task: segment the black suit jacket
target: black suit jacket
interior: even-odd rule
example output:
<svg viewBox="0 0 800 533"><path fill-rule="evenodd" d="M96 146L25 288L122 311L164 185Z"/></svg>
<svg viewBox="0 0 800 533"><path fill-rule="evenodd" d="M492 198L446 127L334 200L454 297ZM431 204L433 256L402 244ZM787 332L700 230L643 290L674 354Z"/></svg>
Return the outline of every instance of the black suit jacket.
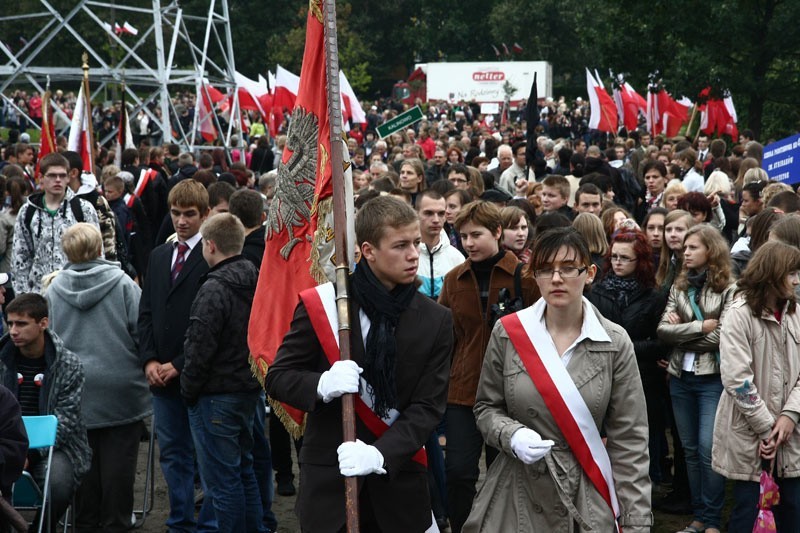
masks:
<svg viewBox="0 0 800 533"><path fill-rule="evenodd" d="M408 308L401 314L395 335L397 343L396 378L399 418L378 440L358 419L356 436L364 442L376 446L384 458L387 475L371 475L359 478L359 490L362 502L367 491L372 512L383 532L423 531L432 524L426 468L410 459L428 439L442 418L446 405L450 360L454 342L452 316L448 309L417 293ZM338 469L337 447L343 442L341 400L337 398L327 404L316 398L319 376L330 367L311 325L306 308L301 301L296 310L292 324L266 376L265 387L269 396L309 412L299 459L303 473L295 509L303 531L337 532L345 525L345 499L343 478ZM352 357L360 365L365 357L357 307L353 304Z"/></svg>
<svg viewBox="0 0 800 533"><path fill-rule="evenodd" d="M190 253L175 283L171 282L173 243L166 243L155 248L151 253L148 265L148 275L144 280L139 309L138 329L139 333L139 355L142 368L148 362L155 359L161 363L171 362L178 371L182 371L184 362L183 350L185 335L189 322L191 305L204 276L208 271L208 266L202 255L202 246L199 242ZM154 393L170 393L179 394L179 379L173 379L165 388L150 387Z"/></svg>

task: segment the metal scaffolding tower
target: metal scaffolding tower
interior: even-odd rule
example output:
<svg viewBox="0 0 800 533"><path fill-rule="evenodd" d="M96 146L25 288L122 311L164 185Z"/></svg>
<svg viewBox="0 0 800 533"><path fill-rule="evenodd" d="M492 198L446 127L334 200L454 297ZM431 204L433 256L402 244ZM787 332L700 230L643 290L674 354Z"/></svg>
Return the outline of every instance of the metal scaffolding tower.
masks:
<svg viewBox="0 0 800 533"><path fill-rule="evenodd" d="M186 149L194 149L195 124L187 132L180 126L179 115L171 97L178 88L198 88L203 78L222 90L234 88L235 63L227 0L208 0L208 9L203 13L185 13L177 0L72 0L31 0L6 10L7 16L0 17L0 28L18 28L19 40L9 31L0 31L0 62L0 95L28 119L26 110L17 108L5 93L14 85L27 85L42 93L48 79L55 89L77 90L83 74L78 53L70 67L54 65L52 59L66 35L73 39L89 54L92 100L123 83L127 101L134 106L128 115L134 118L141 109L162 129L165 143L173 140ZM123 19L139 28L135 35L115 32L115 23L123 26ZM231 126L222 134L226 145L230 145ZM63 119L67 118L56 104L53 108ZM111 133L99 142L105 143L115 133ZM160 109L160 118L154 111L155 106Z"/></svg>

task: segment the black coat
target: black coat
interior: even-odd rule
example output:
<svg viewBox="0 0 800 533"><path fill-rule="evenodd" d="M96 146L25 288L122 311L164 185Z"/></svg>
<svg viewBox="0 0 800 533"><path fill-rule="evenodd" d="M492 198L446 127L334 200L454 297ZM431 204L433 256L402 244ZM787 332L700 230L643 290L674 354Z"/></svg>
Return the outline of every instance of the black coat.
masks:
<svg viewBox="0 0 800 533"><path fill-rule="evenodd" d="M191 306L201 284L201 280L208 271L208 267L202 255L202 246L199 242L191 252L174 284L171 281L173 245L169 243L156 247L151 254L148 266L148 275L144 280L139 309L138 329L139 333L139 354L142 367L151 360L156 360L163 364L169 362L181 373L184 365L184 337L189 324ZM177 394L179 390L179 379L174 379L165 387L150 387L155 394L169 393Z"/></svg>
<svg viewBox="0 0 800 533"><path fill-rule="evenodd" d="M5 496L10 497L10 486L20 477L25 462L28 448L28 437L22 421L20 407L13 393L0 384L0 491ZM3 521L0 517L0 525Z"/></svg>
<svg viewBox="0 0 800 533"><path fill-rule="evenodd" d="M364 442L376 446L384 457L387 474L359 477L359 493L366 493L381 532L422 532L432 523L426 468L410 459L424 444L442 418L446 405L450 359L453 346L453 325L450 311L417 292L409 306L400 316L395 335L397 343L396 386L400 418L378 439L358 420L357 437ZM315 334L304 305L299 303L290 328L265 379L265 388L270 397L309 412L299 459L303 473L295 509L303 531L337 532L345 525L345 496L343 479L338 470L337 447L343 442L341 400L337 398L327 404L316 398L320 375L331 367ZM357 308L353 304L352 357L359 364L365 359Z"/></svg>
<svg viewBox="0 0 800 533"><path fill-rule="evenodd" d="M631 338L645 389L647 391L647 385L658 379L663 381L664 371L655 364L661 359L668 359L669 349L658 338L656 330L665 306L665 302L661 293L654 288L641 288L631 293L628 298L627 306L621 306L617 299L617 292L613 292L596 282L587 297L598 309L604 317L623 327Z"/></svg>

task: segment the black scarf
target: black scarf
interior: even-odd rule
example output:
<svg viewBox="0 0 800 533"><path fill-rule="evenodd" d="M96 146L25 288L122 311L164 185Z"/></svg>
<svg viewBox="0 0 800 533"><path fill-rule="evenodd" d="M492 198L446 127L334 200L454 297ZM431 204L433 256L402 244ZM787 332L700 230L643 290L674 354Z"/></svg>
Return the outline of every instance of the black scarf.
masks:
<svg viewBox="0 0 800 533"><path fill-rule="evenodd" d="M397 285L391 292L379 281L369 266L367 261L362 259L358 264L352 278L352 287L355 300L368 317L371 323L366 339L364 367L364 378L371 386L370 394L372 398L374 410L379 417L385 417L389 410L397 406L397 393L395 379L396 347L395 330L401 314L409 305L417 290L414 284Z"/></svg>
<svg viewBox="0 0 800 533"><path fill-rule="evenodd" d="M611 270L599 284L615 295L616 300L622 307L627 306L630 295L639 289L639 284L635 277L632 276L623 278L618 276Z"/></svg>
<svg viewBox="0 0 800 533"><path fill-rule="evenodd" d="M709 270L705 269L701 272L697 272L696 270L689 270L687 273L687 280L690 287L694 287L696 289L695 296L695 302L699 304L701 292L706 282L707 278L708 271Z"/></svg>

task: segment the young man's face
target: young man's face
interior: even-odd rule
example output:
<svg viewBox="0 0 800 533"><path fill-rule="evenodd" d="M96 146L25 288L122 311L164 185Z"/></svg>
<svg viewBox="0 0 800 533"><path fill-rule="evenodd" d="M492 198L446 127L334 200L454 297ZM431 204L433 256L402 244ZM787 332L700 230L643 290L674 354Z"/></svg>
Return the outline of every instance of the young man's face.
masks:
<svg viewBox="0 0 800 533"><path fill-rule="evenodd" d="M361 245L361 252L375 275L388 290L394 289L397 285L413 283L416 277L419 257L420 227L419 223L415 222L398 228L387 227L378 245L366 242Z"/></svg>
<svg viewBox="0 0 800 533"><path fill-rule="evenodd" d="M122 196L122 190L114 187L104 187L104 193L106 198L109 202L114 201L118 199Z"/></svg>
<svg viewBox="0 0 800 533"><path fill-rule="evenodd" d="M25 314L13 313L9 313L7 322L10 337L15 346L20 348L32 345L40 339L48 325L48 318L44 318L38 322L33 318Z"/></svg>
<svg viewBox="0 0 800 533"><path fill-rule="evenodd" d="M43 177L42 186L45 192L54 196L62 196L65 192L66 187L69 181L69 175L66 167L60 166L50 166Z"/></svg>
<svg viewBox="0 0 800 533"><path fill-rule="evenodd" d="M566 201L561 195L558 189L543 184L540 195L543 210L546 212L556 211L564 205Z"/></svg>
<svg viewBox="0 0 800 533"><path fill-rule="evenodd" d="M201 225L206 218L207 213L201 213L198 207L194 206L187 207L174 205L170 209L170 215L179 240L184 241L196 235L199 231Z"/></svg>
<svg viewBox="0 0 800 533"><path fill-rule="evenodd" d="M704 136L700 136L702 137L698 137L698 150L701 151L705 151L708 147L709 144L708 137Z"/></svg>
<svg viewBox="0 0 800 533"><path fill-rule="evenodd" d="M599 216L602 205L602 200L601 195L595 194L581 193L578 198L578 200L575 205L575 208L578 213L590 213Z"/></svg>
<svg viewBox="0 0 800 533"><path fill-rule="evenodd" d="M26 165L30 164L33 160L33 149L29 148L23 152L18 155L18 162L22 165Z"/></svg>
<svg viewBox="0 0 800 533"><path fill-rule="evenodd" d="M526 147L522 147L517 150L515 157L515 163L521 167L525 167L526 163Z"/></svg>
<svg viewBox="0 0 800 533"><path fill-rule="evenodd" d="M427 242L434 241L438 238L445 222L446 202L444 198L434 199L426 196L421 198L419 211L420 225L420 229L423 236Z"/></svg>
<svg viewBox="0 0 800 533"><path fill-rule="evenodd" d="M470 221L463 224L459 230L464 250L468 253L468 257L474 262L482 261L491 258L499 252L499 244L498 240L502 233L502 228L498 227L494 233L484 226L475 223Z"/></svg>
<svg viewBox="0 0 800 533"><path fill-rule="evenodd" d="M209 216L212 216L216 214L229 212L229 202L223 199L209 210Z"/></svg>

